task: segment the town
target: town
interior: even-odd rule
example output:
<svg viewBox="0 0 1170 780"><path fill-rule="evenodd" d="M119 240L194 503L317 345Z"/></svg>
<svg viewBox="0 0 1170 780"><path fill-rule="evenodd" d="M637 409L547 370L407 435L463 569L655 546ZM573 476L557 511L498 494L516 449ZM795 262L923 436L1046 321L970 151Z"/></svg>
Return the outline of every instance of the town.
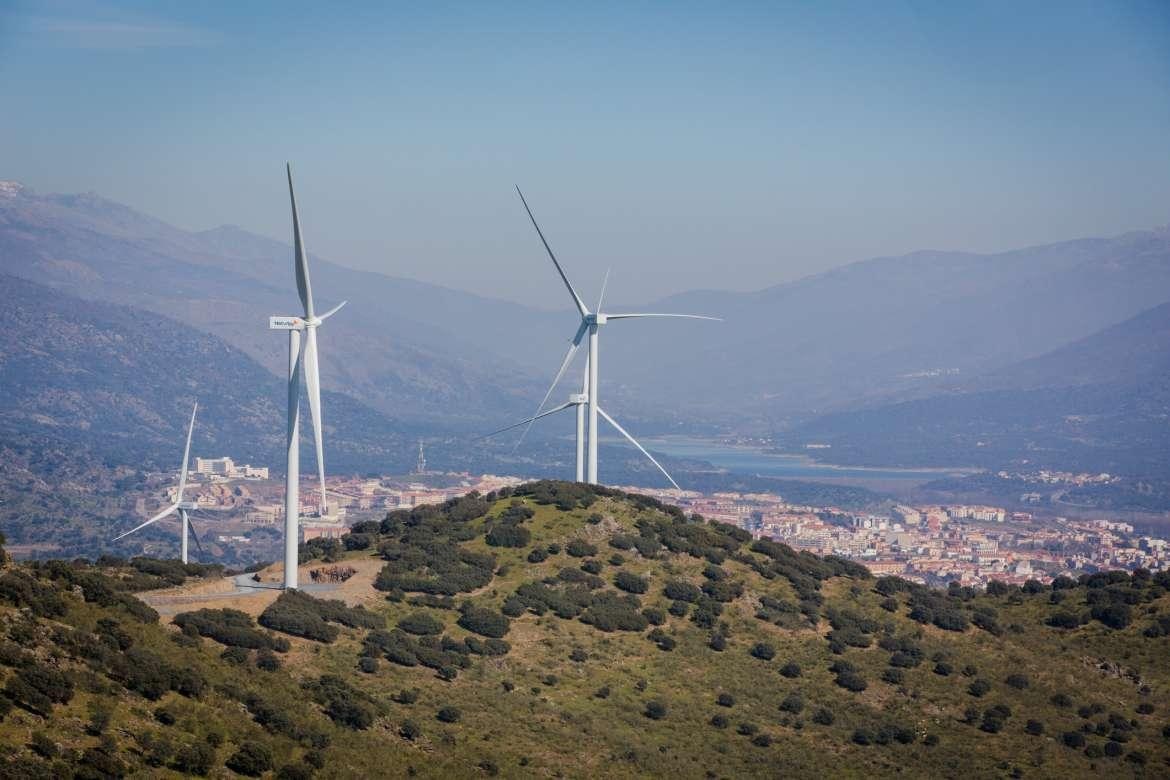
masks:
<svg viewBox="0 0 1170 780"><path fill-rule="evenodd" d="M978 505L910 505L892 502L887 511L863 513L833 507L789 504L780 493L711 493L621 485L621 490L650 496L711 521L729 523L752 533L754 537L771 539L814 554L838 556L862 563L876 575L895 575L927 585L986 585L991 579L1013 584L1112 569L1146 568L1153 571L1170 569L1170 547L1165 539L1135 534L1132 524L1109 519L1077 519ZM308 500L302 505L301 542L316 538L339 538L356 522L380 516L390 510L441 502L474 491L483 494L523 482L522 477L427 471L423 459L413 475L372 477L332 477L326 480L331 512L322 518ZM283 521L282 487L278 480L269 480L268 468L234 464L231 458L195 459L195 497L201 519L216 519L212 541L230 547L255 545L254 556L263 556L265 543L275 542L275 527ZM149 513L146 499L138 499L137 512ZM273 534L254 533L271 527ZM169 491L159 502L173 497Z"/></svg>
<svg viewBox="0 0 1170 780"><path fill-rule="evenodd" d="M792 505L774 493L717 493L710 495L674 490L651 490L630 486L623 490L649 495L710 520L732 524L751 532L757 538L771 539L811 553L837 556L861 563L876 575L894 575L927 585L945 586L954 581L965 586L982 586L993 580L1020 585L1031 579L1046 583L1058 576L1073 576L1105 570L1143 568L1154 571L1170 568L1170 553L1165 539L1135 535L1132 524L1106 519L1076 520L1058 516L1046 517L990 506L968 505L893 506L886 514L855 513L838 508Z"/></svg>

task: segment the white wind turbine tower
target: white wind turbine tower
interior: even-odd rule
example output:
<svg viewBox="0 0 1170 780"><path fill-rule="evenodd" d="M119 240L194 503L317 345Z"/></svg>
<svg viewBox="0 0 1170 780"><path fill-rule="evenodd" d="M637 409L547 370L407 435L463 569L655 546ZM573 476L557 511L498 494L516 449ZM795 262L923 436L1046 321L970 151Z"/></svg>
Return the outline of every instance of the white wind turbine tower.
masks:
<svg viewBox="0 0 1170 780"><path fill-rule="evenodd" d="M304 309L304 317L275 316L270 318L270 330L289 330L288 411L285 510L284 588L297 589L299 530L299 447L300 379L303 365L315 441L320 492L319 514L324 517L328 512L325 481L319 367L315 329L344 306L345 301L322 315L315 314L307 262L293 187L290 165L286 165L293 222L295 259L294 264L298 293ZM303 348L301 336L305 332Z"/></svg>
<svg viewBox="0 0 1170 780"><path fill-rule="evenodd" d="M602 417L650 460L677 489L677 484L665 469L618 423L600 406L598 392L599 328L611 321L642 318L686 318L718 321L718 318L696 315L661 313L630 313L608 314L601 311L608 275L603 283L596 311L590 311L572 286L534 217L521 191L517 186L517 191L529 217L579 313L581 321L554 380L533 417L503 429L497 433L526 424L522 440L535 420L571 407L576 407L576 480L597 484L598 415ZM581 392L572 394L566 403L547 411L542 410L567 369L586 333L588 337L587 357Z"/></svg>
<svg viewBox="0 0 1170 780"><path fill-rule="evenodd" d="M195 418L198 405L196 401L189 424L180 473L180 479L175 502L145 522L127 532L114 537L113 541L117 541L146 527L176 512L178 513L181 523L181 560L184 564L188 563L188 535L191 530L188 512L197 510L197 503L183 501L183 495L188 475L189 454ZM194 536L197 546L199 545L198 537Z"/></svg>

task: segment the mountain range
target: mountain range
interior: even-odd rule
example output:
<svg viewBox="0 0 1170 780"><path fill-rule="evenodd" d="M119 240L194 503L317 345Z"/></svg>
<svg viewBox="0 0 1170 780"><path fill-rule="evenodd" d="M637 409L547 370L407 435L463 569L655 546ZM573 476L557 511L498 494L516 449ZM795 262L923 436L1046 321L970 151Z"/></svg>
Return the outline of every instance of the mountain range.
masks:
<svg viewBox="0 0 1170 780"><path fill-rule="evenodd" d="M668 430L713 424L781 427L817 414L927 395L1058 349L1170 300L1170 230L1159 229L1106 238L1082 239L989 255L932 251L868 260L756 292L692 291L630 308L721 315L726 322L624 322L605 333L603 391L612 412L643 430ZM351 303L322 334L325 383L392 415L482 430L532 411L576 324L566 296L564 311L549 312L412 280L353 270L314 255L312 261L315 289L323 307L347 298ZM163 314L224 338L277 374L284 368L284 341L263 327L267 314L295 313L290 247L230 225L201 232L183 231L97 195L40 195L12 183L0 191L0 270L80 296L126 304ZM567 272L588 299L591 268L574 260L571 247L559 247ZM533 238L531 274L553 274Z"/></svg>
<svg viewBox="0 0 1170 780"><path fill-rule="evenodd" d="M935 251L864 261L755 293L693 291L629 308L723 315L725 323L640 321L608 329L603 344L605 405L636 434L725 431L774 434L782 448L799 449L812 440L834 445L819 453L839 464L1061 467L1162 478L1170 469L1166 447L1165 350L1170 292L1170 229L1159 229L1106 238L1082 239L991 255ZM0 188L0 272L18 305L5 314L9 335L2 423L12 435L71 430L57 446L86 447L108 463L150 462L169 453L197 383L208 402L206 435L235 456L275 464L279 459L285 340L264 327L267 314L296 313L289 246L230 225L196 233L179 229L95 194L43 195L9 182ZM509 454L510 440L467 446L469 437L530 414L576 322L572 311L550 312L420 282L350 269L314 255L311 264L320 307L351 300L321 335L327 423L331 427L331 470L391 470L410 455L416 435L448 442L447 463L540 475L563 474L568 467L568 420L539 424L526 451ZM609 459L608 479L641 473L636 455L619 451ZM588 299L587 272L565 247L567 272ZM553 273L536 246L533 274ZM40 352L20 352L16 333Z"/></svg>
<svg viewBox="0 0 1170 780"><path fill-rule="evenodd" d="M1033 472L1040 468L1109 473L1164 483L1170 471L1170 304L1161 304L1121 323L1053 351L967 381L960 381L931 397L826 415L794 427L782 436L788 448L797 450L810 441L830 445L834 461L888 465L976 465Z"/></svg>

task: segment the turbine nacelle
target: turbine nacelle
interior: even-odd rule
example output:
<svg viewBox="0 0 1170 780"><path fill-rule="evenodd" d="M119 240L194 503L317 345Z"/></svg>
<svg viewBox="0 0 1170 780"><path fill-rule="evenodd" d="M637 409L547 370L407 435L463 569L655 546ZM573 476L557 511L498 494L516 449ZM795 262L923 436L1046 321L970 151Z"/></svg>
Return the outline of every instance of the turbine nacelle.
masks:
<svg viewBox="0 0 1170 780"><path fill-rule="evenodd" d="M598 326L606 324L608 318L606 314L600 312L587 314L583 318L584 322L589 325L596 325Z"/></svg>
<svg viewBox="0 0 1170 780"><path fill-rule="evenodd" d="M588 395L585 393L575 393L569 395L568 403L572 405L582 405L588 403Z"/></svg>
<svg viewBox="0 0 1170 780"><path fill-rule="evenodd" d="M195 511L199 509L197 502L191 501L180 501L175 505L177 509L187 511Z"/></svg>

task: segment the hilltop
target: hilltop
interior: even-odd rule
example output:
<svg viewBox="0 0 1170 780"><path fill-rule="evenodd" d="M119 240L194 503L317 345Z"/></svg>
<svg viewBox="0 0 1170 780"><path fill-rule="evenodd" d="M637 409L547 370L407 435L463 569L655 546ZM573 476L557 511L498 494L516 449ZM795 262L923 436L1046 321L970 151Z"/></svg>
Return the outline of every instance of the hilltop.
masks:
<svg viewBox="0 0 1170 780"><path fill-rule="evenodd" d="M358 525L341 542L316 540L301 549L304 569L353 568L363 571L340 589L260 595L243 612L199 596L219 589L217 568L146 559L39 563L10 568L0 576L1 668L0 773L37 777L198 774L294 777L409 776L894 776L1161 776L1170 762L1170 716L1165 703L1170 677L1170 578L1115 572L1016 588L928 590L894 578L875 579L854 563L804 554L634 495L569 483L537 482L508 491L391 513L382 521ZM187 611L163 618L131 593Z"/></svg>

